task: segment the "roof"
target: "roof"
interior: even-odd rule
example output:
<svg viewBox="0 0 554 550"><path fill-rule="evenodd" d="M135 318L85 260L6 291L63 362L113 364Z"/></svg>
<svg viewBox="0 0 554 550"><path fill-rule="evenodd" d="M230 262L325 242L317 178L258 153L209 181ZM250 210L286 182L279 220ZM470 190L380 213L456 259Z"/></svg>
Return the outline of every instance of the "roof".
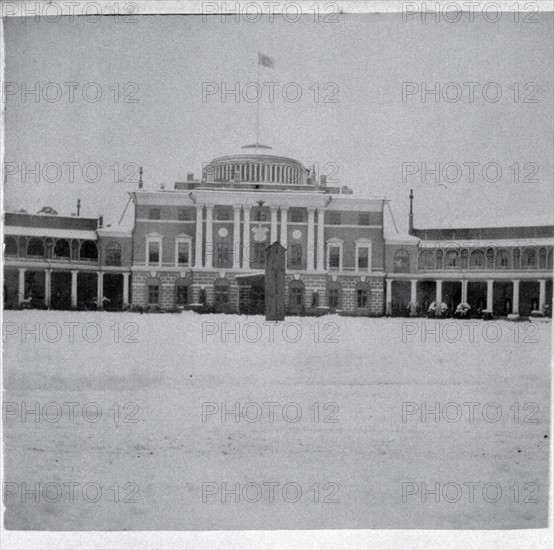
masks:
<svg viewBox="0 0 554 550"><path fill-rule="evenodd" d="M39 228L65 230L72 230L93 231L97 229L98 225L98 218L86 218L66 216L47 215L20 213L5 213L5 214L5 227L14 226L32 228Z"/></svg>
<svg viewBox="0 0 554 550"><path fill-rule="evenodd" d="M550 225L543 226L520 226L498 227L465 228L421 229L413 229L413 235L423 240L446 240L450 241L461 240L481 240L526 239L554 238L554 226Z"/></svg>

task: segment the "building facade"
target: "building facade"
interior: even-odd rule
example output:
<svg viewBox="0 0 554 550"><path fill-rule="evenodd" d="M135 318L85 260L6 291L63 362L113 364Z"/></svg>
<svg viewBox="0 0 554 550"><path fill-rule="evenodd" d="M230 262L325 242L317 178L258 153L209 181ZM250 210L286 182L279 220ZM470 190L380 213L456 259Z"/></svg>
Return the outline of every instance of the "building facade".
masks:
<svg viewBox="0 0 554 550"><path fill-rule="evenodd" d="M43 215L32 215L25 213L6 213L4 222L4 307L51 307L57 309L94 309L101 303L105 309L119 310L128 307L130 298L130 272L132 245L131 233L102 227L102 219Z"/></svg>
<svg viewBox="0 0 554 550"><path fill-rule="evenodd" d="M355 199L340 189L317 184L298 160L272 154L269 147L246 146L239 154L215 159L204 168L201 181L176 182L174 190L147 191L139 189L133 196L135 207L135 255L132 267L133 302L142 307L158 306L165 309L192 304L209 304L216 312L263 313L263 275L265 267L265 249L276 240L287 249L285 303L288 314L300 314L325 308L361 315L382 315L384 306L384 250L383 221L384 199Z"/></svg>
<svg viewBox="0 0 554 550"><path fill-rule="evenodd" d="M145 190L141 181L130 197L135 205L131 230L103 227L102 219L5 213L4 272L4 300L6 306L124 309L131 307L154 310L197 309L207 311L261 315L264 310L265 249L277 240L286 248L285 308L288 315L334 312L359 316L426 315L432 302L445 305L451 315L459 303L468 303L474 312L489 312L494 315L530 315L532 311L545 311L552 303L554 226L508 227L455 229L414 229L412 195L410 206L409 233L405 235L385 231L385 208L388 202L385 198L356 199L347 188L333 188L316 179L299 161L275 154L268 146L245 146L235 155L215 158L205 166L199 181L189 174L186 182L176 182L172 190Z"/></svg>

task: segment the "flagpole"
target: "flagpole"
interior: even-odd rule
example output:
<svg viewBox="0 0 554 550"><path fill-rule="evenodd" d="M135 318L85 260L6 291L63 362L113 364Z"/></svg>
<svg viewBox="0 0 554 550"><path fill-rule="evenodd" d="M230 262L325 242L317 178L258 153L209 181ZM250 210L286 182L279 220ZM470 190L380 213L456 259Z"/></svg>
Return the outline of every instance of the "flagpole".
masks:
<svg viewBox="0 0 554 550"><path fill-rule="evenodd" d="M258 96L257 100L256 115L256 148L258 148L259 142L259 113L260 103L260 99ZM259 85L260 71L260 54L258 50L257 61L257 80L258 90L260 89Z"/></svg>

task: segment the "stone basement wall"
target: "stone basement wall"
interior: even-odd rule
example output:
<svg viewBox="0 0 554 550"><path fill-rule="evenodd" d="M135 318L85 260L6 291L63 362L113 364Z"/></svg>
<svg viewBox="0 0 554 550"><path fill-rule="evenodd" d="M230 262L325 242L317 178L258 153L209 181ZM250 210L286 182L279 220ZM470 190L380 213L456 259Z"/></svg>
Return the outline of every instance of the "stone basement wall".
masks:
<svg viewBox="0 0 554 550"><path fill-rule="evenodd" d="M378 277L366 276L364 281L369 285L368 308L357 308L357 295L356 288L358 283L362 281L360 275L336 275L336 282L341 283L342 293L342 297L341 310L343 314L358 316L384 316L384 281L383 277Z"/></svg>
<svg viewBox="0 0 554 550"><path fill-rule="evenodd" d="M362 276L353 274L344 275L310 274L286 274L285 303L287 308L289 301L289 283L295 280L301 280L305 286L305 310L311 309L312 293L318 290L320 307L327 305L327 286L329 282L335 281L341 284L342 292L342 304L341 311L348 315L373 316L382 316L384 312L384 277L365 276L365 281L369 286L369 308L361 309L357 308L356 284L361 281ZM214 282L222 276L230 282L230 309L234 311L238 310L238 298L239 286L234 276L240 273L228 271L192 272L191 295L189 302L199 303L201 288L205 288L208 306L214 304ZM175 282L181 278L181 272L156 271L156 278L160 283L160 308L165 309L175 309ZM136 306L146 307L146 285L151 276L151 271L137 271L132 274L132 290L131 303Z"/></svg>

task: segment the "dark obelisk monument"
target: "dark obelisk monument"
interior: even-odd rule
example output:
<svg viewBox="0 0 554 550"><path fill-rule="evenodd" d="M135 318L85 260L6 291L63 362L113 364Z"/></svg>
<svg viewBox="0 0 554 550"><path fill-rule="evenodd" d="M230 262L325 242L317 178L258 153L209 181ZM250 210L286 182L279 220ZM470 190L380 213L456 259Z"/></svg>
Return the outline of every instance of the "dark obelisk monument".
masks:
<svg viewBox="0 0 554 550"><path fill-rule="evenodd" d="M284 320L285 316L285 272L286 250L279 242L275 242L266 249L265 293L265 306L266 320L271 321L277 321Z"/></svg>

